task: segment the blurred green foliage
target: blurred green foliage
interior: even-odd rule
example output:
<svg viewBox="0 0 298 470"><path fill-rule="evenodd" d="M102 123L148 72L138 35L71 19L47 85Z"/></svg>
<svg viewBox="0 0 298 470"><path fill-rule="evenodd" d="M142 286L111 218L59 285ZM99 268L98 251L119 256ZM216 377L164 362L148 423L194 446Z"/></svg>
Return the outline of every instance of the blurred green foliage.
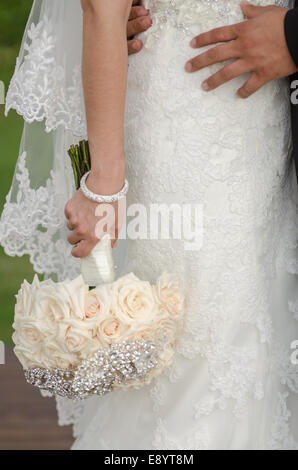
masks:
<svg viewBox="0 0 298 470"><path fill-rule="evenodd" d="M1 46L13 46L16 44L18 44L23 33L25 23L27 19L33 0L7 0L1 2L0 11L0 42Z"/></svg>
<svg viewBox="0 0 298 470"><path fill-rule="evenodd" d="M0 79L4 82L7 90L9 81L14 69L16 58L27 20L33 1L34 0L8 0L0 4Z"/></svg>
<svg viewBox="0 0 298 470"><path fill-rule="evenodd" d="M0 4L0 79L5 83L6 91L14 69L16 59L31 6L33 2L32 0L8 0ZM14 295L16 294L24 277L31 281L33 274L32 268L27 257L19 258L12 258L5 255L2 248L0 248L0 340L7 342L11 341L13 315L15 299ZM1 144L0 151L0 214L5 201L5 198L10 186L18 153L23 124L23 120L13 112L10 112L8 118L4 118L4 106L0 105L0 140Z"/></svg>

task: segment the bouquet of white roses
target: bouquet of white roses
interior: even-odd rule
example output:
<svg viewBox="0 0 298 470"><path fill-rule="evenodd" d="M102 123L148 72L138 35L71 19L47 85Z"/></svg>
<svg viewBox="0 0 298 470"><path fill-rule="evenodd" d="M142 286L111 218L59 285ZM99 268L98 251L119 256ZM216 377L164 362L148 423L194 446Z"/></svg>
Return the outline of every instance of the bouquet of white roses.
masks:
<svg viewBox="0 0 298 470"><path fill-rule="evenodd" d="M138 388L148 383L170 364L175 351L175 345L182 318L183 308L183 298L177 280L168 274L164 273L153 287L149 282L142 281L131 273L110 284L103 284L90 291L81 276L72 281L56 283L50 280L40 282L36 275L31 285L25 280L18 294L16 302L13 340L15 344L15 353L25 369L25 374L29 383L52 393L75 399L85 398L92 394L102 395L116 388Z"/></svg>
<svg viewBox="0 0 298 470"><path fill-rule="evenodd" d="M115 281L112 251L109 236L105 235L88 256L81 261L81 275L75 279L57 283L49 279L41 282L36 275L31 285L25 280L17 295L15 314L13 340L15 344L15 353L24 368L26 378L29 383L53 394L75 399L82 399L94 394L102 395L117 388L123 389L138 388L148 383L168 366L172 360L178 335L183 319L183 295L178 281L173 275L165 273L160 276L155 285L141 280L132 273L126 275ZM77 188L82 173L90 168L90 156L87 142L82 142L77 146L73 146L70 151ZM91 291L88 286L97 284Z"/></svg>

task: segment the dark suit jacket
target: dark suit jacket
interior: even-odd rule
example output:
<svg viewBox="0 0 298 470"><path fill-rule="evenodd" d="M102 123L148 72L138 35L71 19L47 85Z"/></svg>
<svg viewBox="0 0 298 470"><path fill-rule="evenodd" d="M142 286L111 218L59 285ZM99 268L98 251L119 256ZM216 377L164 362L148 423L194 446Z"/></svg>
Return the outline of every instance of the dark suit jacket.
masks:
<svg viewBox="0 0 298 470"><path fill-rule="evenodd" d="M285 34L289 50L293 59L296 64L298 69L298 0L295 0L295 8L288 12L285 18ZM298 177L298 73L290 77L291 85L291 106L292 124L293 146L293 157L295 161L297 175Z"/></svg>

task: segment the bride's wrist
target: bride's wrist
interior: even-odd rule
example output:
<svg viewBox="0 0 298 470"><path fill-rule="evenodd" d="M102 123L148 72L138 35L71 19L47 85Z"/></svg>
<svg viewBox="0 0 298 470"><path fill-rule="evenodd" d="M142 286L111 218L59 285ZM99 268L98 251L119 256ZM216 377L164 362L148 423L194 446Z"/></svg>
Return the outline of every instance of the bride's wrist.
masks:
<svg viewBox="0 0 298 470"><path fill-rule="evenodd" d="M88 177L86 182L88 189L95 193L100 194L107 195L114 194L120 191L124 185L125 181L125 164L120 164L115 167L112 166L106 171L96 169L92 169Z"/></svg>

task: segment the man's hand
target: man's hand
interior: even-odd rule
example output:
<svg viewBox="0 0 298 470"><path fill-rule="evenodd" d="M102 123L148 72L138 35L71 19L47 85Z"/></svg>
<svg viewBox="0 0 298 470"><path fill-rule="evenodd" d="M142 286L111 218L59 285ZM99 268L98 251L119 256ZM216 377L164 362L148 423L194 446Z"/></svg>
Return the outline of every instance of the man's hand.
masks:
<svg viewBox="0 0 298 470"><path fill-rule="evenodd" d="M147 30L152 24L152 20L149 16L149 11L142 6L138 6L139 0L133 0L132 7L130 14L129 20L127 26L128 50L128 54L133 54L138 52L142 49L143 45L141 40L133 38L135 35Z"/></svg>
<svg viewBox="0 0 298 470"><path fill-rule="evenodd" d="M238 95L242 98L247 98L259 89L266 83L274 79L285 77L297 71L287 47L284 31L284 19L288 9L276 6L256 7L243 0L240 7L248 20L240 23L215 29L195 37L191 42L193 49L218 43L223 43L212 48L191 60L185 66L186 71L193 72L210 65L232 59L234 60L203 82L202 86L205 91L213 90L224 83L234 78L250 72L250 77L238 91Z"/></svg>

